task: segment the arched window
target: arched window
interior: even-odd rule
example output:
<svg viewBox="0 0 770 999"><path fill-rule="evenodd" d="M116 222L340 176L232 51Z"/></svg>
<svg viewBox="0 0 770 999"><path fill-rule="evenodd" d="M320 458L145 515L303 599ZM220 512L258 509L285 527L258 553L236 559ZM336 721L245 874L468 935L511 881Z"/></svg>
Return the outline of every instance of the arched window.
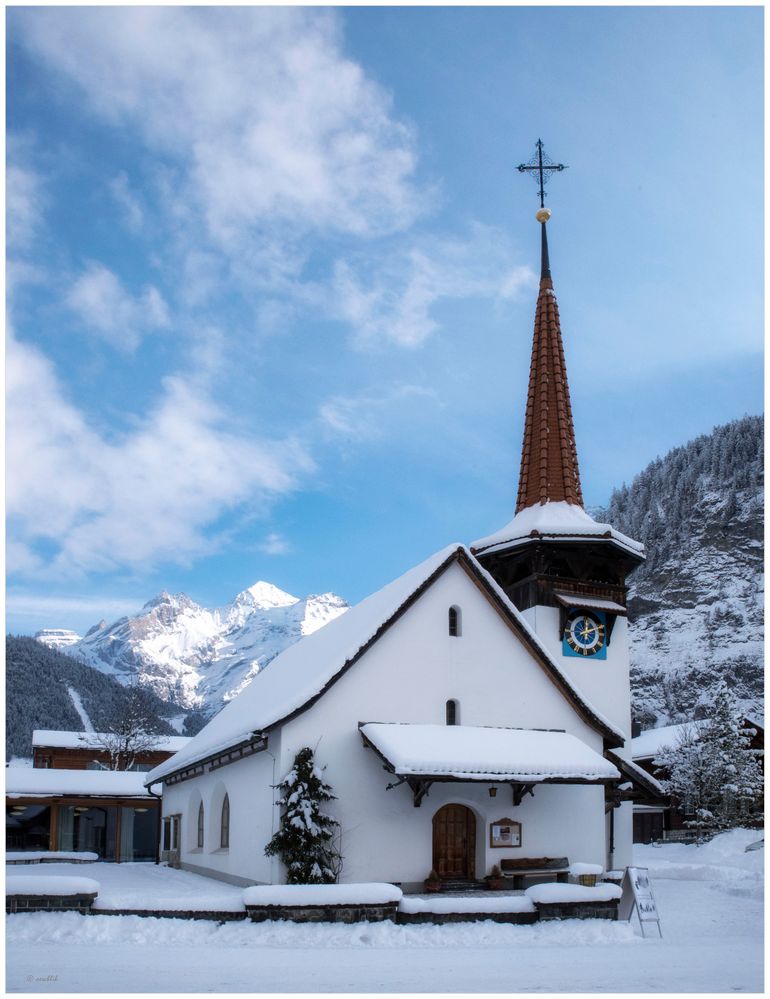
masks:
<svg viewBox="0 0 770 999"><path fill-rule="evenodd" d="M454 726L459 724L459 705L458 701L454 699L451 699L446 702L446 724L449 726Z"/></svg>
<svg viewBox="0 0 770 999"><path fill-rule="evenodd" d="M230 807L229 806L229 797L226 793L222 804L221 817L220 848L229 848Z"/></svg>
<svg viewBox="0 0 770 999"><path fill-rule="evenodd" d="M449 635L453 637L459 637L461 634L461 612L460 608L456 606L449 607L448 616L448 625Z"/></svg>
<svg viewBox="0 0 770 999"><path fill-rule="evenodd" d="M197 848L202 849L204 845L204 807L202 801L199 806L197 822Z"/></svg>

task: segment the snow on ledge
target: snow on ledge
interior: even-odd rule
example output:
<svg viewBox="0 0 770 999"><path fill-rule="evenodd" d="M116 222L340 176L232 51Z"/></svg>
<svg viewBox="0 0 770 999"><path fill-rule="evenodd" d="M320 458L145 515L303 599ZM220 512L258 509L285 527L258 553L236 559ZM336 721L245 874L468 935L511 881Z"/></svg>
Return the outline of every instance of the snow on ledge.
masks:
<svg viewBox="0 0 770 999"><path fill-rule="evenodd" d="M638 555L644 555L644 546L613 528L609 524L597 522L578 505L560 501L533 505L522 510L506 525L497 532L473 542L471 547L474 552L485 551L501 546L529 539L533 532L544 537L574 538L591 537L608 537L624 548Z"/></svg>
<svg viewBox="0 0 770 999"><path fill-rule="evenodd" d="M10 852L6 853L6 863L24 861L22 862L57 861L73 861L94 862L98 861L99 857L97 853L91 852L51 851L24 851L20 852Z"/></svg>
<svg viewBox="0 0 770 999"><path fill-rule="evenodd" d="M547 883L532 886L524 893L535 903L558 903L611 901L620 898L623 890L617 885L606 883L602 883L594 887L556 883Z"/></svg>
<svg viewBox="0 0 770 999"><path fill-rule="evenodd" d="M400 902L403 896L401 889L389 883L360 883L356 884L294 885L252 886L243 891L243 903L248 906L280 905L287 906L303 906L358 905L369 904L374 905Z"/></svg>
<svg viewBox="0 0 770 999"><path fill-rule="evenodd" d="M245 905L384 905L389 902L400 902L404 893L394 885L374 881L347 885L257 885L243 890L243 900Z"/></svg>
<svg viewBox="0 0 770 999"><path fill-rule="evenodd" d="M576 862L571 864L570 863L569 871L571 875L576 876L594 875L599 876L603 874L603 867L600 865L588 863Z"/></svg>
<svg viewBox="0 0 770 999"><path fill-rule="evenodd" d="M499 896L480 896L474 897L466 896L425 898L408 896L402 899L399 905L399 911L407 914L432 913L530 913L536 911L533 901L523 895L501 895Z"/></svg>
<svg viewBox="0 0 770 999"><path fill-rule="evenodd" d="M60 876L56 875L37 875L33 876L6 876L6 896L31 895L65 896L98 893L100 885L98 881L89 878Z"/></svg>

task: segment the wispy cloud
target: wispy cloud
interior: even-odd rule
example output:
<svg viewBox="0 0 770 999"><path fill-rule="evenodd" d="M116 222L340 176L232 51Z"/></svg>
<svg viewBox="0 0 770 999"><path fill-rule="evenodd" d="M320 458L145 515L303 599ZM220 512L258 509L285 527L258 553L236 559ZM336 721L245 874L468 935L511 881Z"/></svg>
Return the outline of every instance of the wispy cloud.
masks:
<svg viewBox="0 0 770 999"><path fill-rule="evenodd" d="M115 201L122 211L126 225L130 231L137 233L141 231L144 223L144 211L138 197L131 189L128 176L125 171L122 171L110 181L108 187Z"/></svg>
<svg viewBox="0 0 770 999"><path fill-rule="evenodd" d="M49 617L54 622L58 619L74 615L87 615L95 618L106 617L112 620L119 617L135 613L142 605L142 600L130 597L82 596L62 596L15 592L11 590L8 594L6 603L8 612L18 617L29 618Z"/></svg>
<svg viewBox="0 0 770 999"><path fill-rule="evenodd" d="M516 252L502 233L490 227L475 225L466 240L432 237L374 262L370 256L359 267L347 261L338 261L335 273L335 307L338 315L352 327L354 341L361 347L390 342L405 347L417 347L438 328L438 322L433 312L444 301L479 296L511 298L534 286L536 277L530 267L515 264Z"/></svg>
<svg viewBox="0 0 770 999"><path fill-rule="evenodd" d="M8 509L12 542L10 570L52 577L139 567L146 571L163 561L184 562L218 547L217 522L224 513L241 508L253 515L264 515L276 498L293 490L314 465L305 448L297 440L274 441L227 430L227 414L208 397L203 386L180 374L163 379L160 399L134 429L117 440L107 439L89 423L84 414L68 400L49 361L37 350L9 336L7 361Z"/></svg>
<svg viewBox="0 0 770 999"><path fill-rule="evenodd" d="M132 296L123 286L119 278L111 271L99 263L93 261L88 263L85 271L75 282L66 296L66 303L85 325L119 349L128 351L135 350L144 331L166 328L170 325L169 311L166 302L155 286L146 286L139 296Z"/></svg>
<svg viewBox="0 0 770 999"><path fill-rule="evenodd" d="M386 425L401 418L412 403L428 401L435 405L439 403L435 390L412 384L397 384L384 391L364 392L354 395L337 395L325 401L319 408L319 420L321 428L328 437L359 441L376 439L384 435Z"/></svg>
<svg viewBox="0 0 770 999"><path fill-rule="evenodd" d="M279 532L271 532L258 547L260 551L268 555L275 555L275 556L287 554L292 551L292 545Z"/></svg>

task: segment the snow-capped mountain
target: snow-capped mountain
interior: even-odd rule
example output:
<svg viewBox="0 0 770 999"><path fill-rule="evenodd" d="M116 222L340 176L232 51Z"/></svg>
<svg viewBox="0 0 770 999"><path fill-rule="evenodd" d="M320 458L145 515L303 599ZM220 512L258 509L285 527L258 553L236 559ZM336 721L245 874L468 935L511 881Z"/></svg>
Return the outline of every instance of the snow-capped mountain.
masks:
<svg viewBox="0 0 770 999"><path fill-rule="evenodd" d="M66 651L94 667L127 683L135 678L164 699L185 708L200 708L214 714L282 650L348 609L346 601L331 593L299 599L266 582L258 582L238 595L231 604L211 610L200 606L184 594L162 593L148 602L137 616L122 618L109 626L102 622Z"/></svg>
<svg viewBox="0 0 770 999"><path fill-rule="evenodd" d="M58 649L65 648L78 642L82 637L75 632L67 629L49 628L36 632L34 636L35 640L51 648Z"/></svg>
<svg viewBox="0 0 770 999"><path fill-rule="evenodd" d="M646 728L709 715L714 686L723 677L749 712L761 709L763 690L763 429L761 417L744 417L699 438L653 462L629 486L616 491L603 516L621 530L646 543L647 562L630 576L629 617L631 633L632 695L634 717Z"/></svg>

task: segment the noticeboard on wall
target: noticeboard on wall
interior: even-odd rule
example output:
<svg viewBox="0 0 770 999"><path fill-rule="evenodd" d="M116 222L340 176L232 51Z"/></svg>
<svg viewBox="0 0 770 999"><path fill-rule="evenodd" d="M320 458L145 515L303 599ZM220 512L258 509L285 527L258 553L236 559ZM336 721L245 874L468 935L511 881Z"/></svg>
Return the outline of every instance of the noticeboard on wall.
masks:
<svg viewBox="0 0 770 999"><path fill-rule="evenodd" d="M521 829L521 823L508 818L503 818L490 823L490 847L495 848L503 848L520 847L522 842Z"/></svg>

